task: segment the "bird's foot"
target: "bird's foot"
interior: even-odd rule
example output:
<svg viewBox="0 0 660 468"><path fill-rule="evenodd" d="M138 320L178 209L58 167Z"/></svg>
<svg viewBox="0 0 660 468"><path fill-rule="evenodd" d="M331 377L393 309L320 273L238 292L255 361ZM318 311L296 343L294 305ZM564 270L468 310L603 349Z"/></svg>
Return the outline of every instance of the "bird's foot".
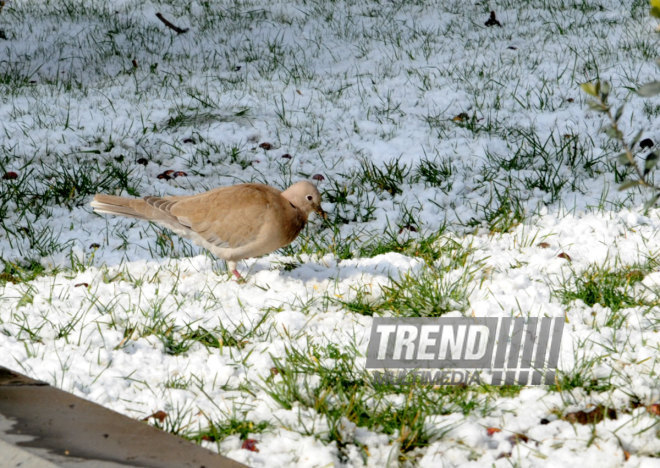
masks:
<svg viewBox="0 0 660 468"><path fill-rule="evenodd" d="M237 270L236 268L235 268L231 270L231 271L236 278L237 282L241 283L245 283L245 280Z"/></svg>

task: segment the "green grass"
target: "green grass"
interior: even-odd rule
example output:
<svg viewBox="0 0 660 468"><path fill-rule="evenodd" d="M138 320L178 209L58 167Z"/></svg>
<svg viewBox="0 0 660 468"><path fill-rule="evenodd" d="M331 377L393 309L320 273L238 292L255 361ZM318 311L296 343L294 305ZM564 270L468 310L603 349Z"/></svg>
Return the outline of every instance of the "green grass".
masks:
<svg viewBox="0 0 660 468"><path fill-rule="evenodd" d="M340 348L334 345L320 346L309 343L304 350L289 348L284 359L274 358L274 372L264 383L264 389L271 398L281 406L288 409L298 406L310 408L327 420L328 431L320 435L310 427L308 434L336 443L341 453L349 444L361 446L354 438L353 432L346 429L351 424L387 434L399 448L401 462L410 459L408 453L417 448L424 447L450 429L449 427L430 427L426 422L429 417L458 411L466 415L473 411L488 412L487 406L488 395L465 387L443 387L383 385L374 384L370 376L357 365L355 351L350 348ZM401 395L404 399L398 404L391 401L391 395Z"/></svg>
<svg viewBox="0 0 660 468"><path fill-rule="evenodd" d="M591 357L586 357L584 353L580 348L584 348L587 345L583 341L574 352L575 364L573 368L557 372L555 385L548 387L552 391L556 391L561 393L563 397L570 401L572 393L575 389L589 393L599 394L611 391L614 387L612 381L612 377L596 377L593 373L594 367L603 364L608 359L606 355Z"/></svg>
<svg viewBox="0 0 660 468"><path fill-rule="evenodd" d="M208 426L198 432L187 434L185 437L198 443L202 441L216 442L220 442L229 436L236 435L242 440L248 439L250 436L254 437L270 429L272 425L266 421L262 421L257 423L246 419L240 416L232 416L226 419L208 422Z"/></svg>
<svg viewBox="0 0 660 468"><path fill-rule="evenodd" d="M393 196L403 193L402 186L412 171L407 165L401 163L397 158L381 165L382 167L364 159L358 172L361 174L360 183L369 186L374 190L378 192L386 192Z"/></svg>
<svg viewBox="0 0 660 468"><path fill-rule="evenodd" d="M28 283L38 277L46 273L46 268L41 264L35 260L31 260L22 264L8 261L4 261L0 259L3 263L2 271L0 271L0 284L5 284L8 282L16 284ZM48 272L48 274L52 274L54 272Z"/></svg>
<svg viewBox="0 0 660 468"><path fill-rule="evenodd" d="M575 300L580 300L586 305L590 307L596 304L610 309L613 314L630 307L641 306L651 307L658 305L657 301L653 302L635 297L633 290L634 285L642 281L647 274L658 268L658 260L652 256L648 261L642 264L635 264L617 268L606 267L599 265L592 265L587 268L564 283L561 288L555 291L565 305Z"/></svg>
<svg viewBox="0 0 660 468"><path fill-rule="evenodd" d="M383 287L382 303L381 307L397 316L430 317L437 317L451 311L465 312L469 304L468 299L473 272L478 267L470 267L474 269L461 271L454 279L450 275L429 269L420 273L414 274L407 273L400 280L392 280L391 285Z"/></svg>
<svg viewBox="0 0 660 468"><path fill-rule="evenodd" d="M480 262L474 262L470 248L465 248L453 239L446 237L441 231L426 237L400 240L397 235L392 234L389 239L383 239L381 243L368 245L361 250L358 257L363 258L391 252L395 252L422 259L425 263L421 270L415 273L405 273L400 279L390 279L389 283L375 290L369 286L355 286L347 297L329 297L330 301L339 304L347 310L352 312L370 316L375 315L391 314L403 316L440 316L447 312L456 310L463 311L467 308L471 284Z"/></svg>
<svg viewBox="0 0 660 468"><path fill-rule="evenodd" d="M450 192L453 185L453 181L456 170L454 163L448 158L438 158L430 159L425 156L418 164L415 170L418 178L424 181L427 185L440 188L445 192Z"/></svg>
<svg viewBox="0 0 660 468"><path fill-rule="evenodd" d="M203 327L199 327L194 329L189 325L185 331L179 331L175 332L169 328L159 335L163 342L166 354L176 355L188 352L193 345L197 344L209 350L213 348L220 349L225 346L232 347L240 350L246 346L247 342L246 338L241 335L245 332L245 328L241 324L235 329L231 331L221 326L218 327L214 330L207 330Z"/></svg>

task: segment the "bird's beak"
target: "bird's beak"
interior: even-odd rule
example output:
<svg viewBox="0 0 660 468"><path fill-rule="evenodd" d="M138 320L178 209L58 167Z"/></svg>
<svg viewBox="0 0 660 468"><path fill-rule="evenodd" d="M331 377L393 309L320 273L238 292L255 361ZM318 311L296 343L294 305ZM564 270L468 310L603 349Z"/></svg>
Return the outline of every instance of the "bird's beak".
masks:
<svg viewBox="0 0 660 468"><path fill-rule="evenodd" d="M326 220L327 218L327 213L323 210L321 206L319 205L315 210L318 215L323 219Z"/></svg>

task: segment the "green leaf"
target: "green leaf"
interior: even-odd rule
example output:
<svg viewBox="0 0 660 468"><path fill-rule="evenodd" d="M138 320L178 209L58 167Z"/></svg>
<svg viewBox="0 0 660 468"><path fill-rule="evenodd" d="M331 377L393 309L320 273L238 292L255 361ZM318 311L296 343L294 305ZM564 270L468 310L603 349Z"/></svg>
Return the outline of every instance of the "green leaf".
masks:
<svg viewBox="0 0 660 468"><path fill-rule="evenodd" d="M580 86L583 91L588 94L592 96L597 97L598 95L596 84L589 82L586 83L582 83Z"/></svg>
<svg viewBox="0 0 660 468"><path fill-rule="evenodd" d="M627 180L622 183L618 188L619 191L623 191L631 188L640 184L641 183L637 180Z"/></svg>
<svg viewBox="0 0 660 468"><path fill-rule="evenodd" d="M610 92L611 88L610 84L607 82L602 82L600 88L600 94L604 100L605 99L606 99Z"/></svg>
<svg viewBox="0 0 660 468"><path fill-rule="evenodd" d="M603 128L604 133L609 137L613 139L620 140L622 139L622 134L620 130L618 130L612 126L608 126Z"/></svg>
<svg viewBox="0 0 660 468"><path fill-rule="evenodd" d="M650 0L650 4L651 8L650 11L650 15L656 17L656 18L660 18L660 0Z"/></svg>
<svg viewBox="0 0 660 468"><path fill-rule="evenodd" d="M646 175L657 165L659 158L657 152L653 151L646 156L644 166L644 170L643 174Z"/></svg>
<svg viewBox="0 0 660 468"><path fill-rule="evenodd" d="M656 96L654 95L660 94L660 81L656 81L654 82L646 83L636 90L640 96L647 97Z"/></svg>
<svg viewBox="0 0 660 468"><path fill-rule="evenodd" d="M655 205L655 204L660 198L660 192L657 192L652 198L645 203L643 210L645 212L647 212L649 208L650 208Z"/></svg>
<svg viewBox="0 0 660 468"><path fill-rule="evenodd" d="M617 158L618 163L627 166L632 166L632 162L631 161L628 157L628 153L624 152L620 154L619 154Z"/></svg>
<svg viewBox="0 0 660 468"><path fill-rule="evenodd" d="M599 112L607 112L609 109L609 107L598 102L597 101L589 100L587 103L588 107L593 110Z"/></svg>
<svg viewBox="0 0 660 468"><path fill-rule="evenodd" d="M640 130L632 140L629 146L631 148L635 146L641 138L643 134L643 130Z"/></svg>

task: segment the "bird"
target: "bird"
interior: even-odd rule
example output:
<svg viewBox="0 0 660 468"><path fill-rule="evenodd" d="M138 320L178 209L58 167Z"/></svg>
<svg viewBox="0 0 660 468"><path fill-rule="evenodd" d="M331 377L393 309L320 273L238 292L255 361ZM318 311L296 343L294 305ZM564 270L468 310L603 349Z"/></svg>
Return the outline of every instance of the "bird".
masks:
<svg viewBox="0 0 660 468"><path fill-rule="evenodd" d="M246 183L221 187L193 195L173 196L147 196L143 198L130 198L100 193L95 195L91 204L95 212L142 219L158 224L208 250L217 257L226 261L228 269L240 281L244 280L237 269L237 261L244 259L261 256L288 245L296 238L305 225L310 214L314 212L325 219L327 215L321 206L321 195L316 186L308 181L300 181L281 191L271 186L257 183Z"/></svg>

